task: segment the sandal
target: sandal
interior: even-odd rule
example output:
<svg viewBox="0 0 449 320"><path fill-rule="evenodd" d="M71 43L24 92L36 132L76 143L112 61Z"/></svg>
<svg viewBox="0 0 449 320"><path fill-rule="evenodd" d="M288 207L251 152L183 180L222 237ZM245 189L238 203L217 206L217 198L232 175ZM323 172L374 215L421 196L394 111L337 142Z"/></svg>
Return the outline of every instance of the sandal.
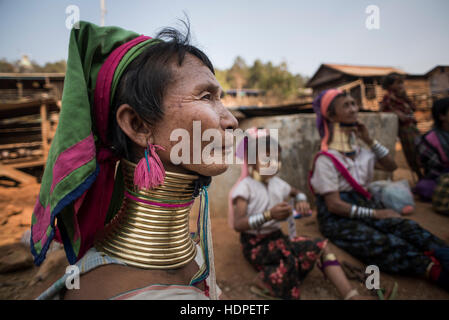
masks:
<svg viewBox="0 0 449 320"><path fill-rule="evenodd" d="M376 290L376 292L379 298L379 300L395 300L397 295L398 287L398 285L396 281L391 289L391 286L390 289L382 289Z"/></svg>

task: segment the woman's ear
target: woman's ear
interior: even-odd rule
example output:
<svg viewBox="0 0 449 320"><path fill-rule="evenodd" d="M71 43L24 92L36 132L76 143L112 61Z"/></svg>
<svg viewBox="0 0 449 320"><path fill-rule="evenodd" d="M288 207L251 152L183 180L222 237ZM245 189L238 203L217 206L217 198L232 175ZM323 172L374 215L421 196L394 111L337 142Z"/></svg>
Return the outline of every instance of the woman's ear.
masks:
<svg viewBox="0 0 449 320"><path fill-rule="evenodd" d="M118 124L124 133L137 145L143 148L147 148L147 143L150 142L151 144L152 137L152 133L149 126L136 112L129 104L123 104L118 107L116 114L116 119Z"/></svg>

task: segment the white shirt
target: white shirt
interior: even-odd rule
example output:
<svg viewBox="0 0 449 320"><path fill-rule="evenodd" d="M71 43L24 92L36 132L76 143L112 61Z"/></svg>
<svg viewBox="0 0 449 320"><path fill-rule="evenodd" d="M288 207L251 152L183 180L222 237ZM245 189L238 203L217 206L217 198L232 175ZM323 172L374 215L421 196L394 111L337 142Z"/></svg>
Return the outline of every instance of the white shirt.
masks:
<svg viewBox="0 0 449 320"><path fill-rule="evenodd" d="M291 190L291 186L279 177L274 176L268 180L267 186L263 183L255 180L251 177L247 177L242 180L234 190L231 196L233 200L239 197L241 197L248 201L247 212L247 217L262 213L272 208L276 205L287 200ZM267 234L280 229L280 221L272 220L263 224L259 230L248 230L247 233L256 234Z"/></svg>
<svg viewBox="0 0 449 320"><path fill-rule="evenodd" d="M321 155L316 159L315 168L311 180L311 184L315 192L322 195L330 192L341 191L352 191L353 189L346 180L335 167L332 161L328 156ZM374 167L376 160L376 158L373 152L364 148L359 148L356 153L354 159L352 159L335 150L329 149L328 152L335 156L349 172L354 179L362 186L366 188L368 184L372 181L374 173Z"/></svg>

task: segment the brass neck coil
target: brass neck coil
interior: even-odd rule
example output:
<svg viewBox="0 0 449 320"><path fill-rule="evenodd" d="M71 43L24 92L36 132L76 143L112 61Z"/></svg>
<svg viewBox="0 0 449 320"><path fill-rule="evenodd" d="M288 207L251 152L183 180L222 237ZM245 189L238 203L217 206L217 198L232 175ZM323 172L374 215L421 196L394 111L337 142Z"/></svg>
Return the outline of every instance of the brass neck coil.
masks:
<svg viewBox="0 0 449 320"><path fill-rule="evenodd" d="M126 160L121 160L121 163L125 186L128 196L125 195L121 208L117 214L97 238L95 244L96 249L122 261L131 266L146 269L175 269L187 265L196 256L196 246L190 235L189 226L189 213L193 204L194 181L199 177L195 175L182 174L166 171L166 177L162 185L150 190L137 190L133 182L134 172L136 165ZM168 206L160 206L154 203L160 203Z"/></svg>

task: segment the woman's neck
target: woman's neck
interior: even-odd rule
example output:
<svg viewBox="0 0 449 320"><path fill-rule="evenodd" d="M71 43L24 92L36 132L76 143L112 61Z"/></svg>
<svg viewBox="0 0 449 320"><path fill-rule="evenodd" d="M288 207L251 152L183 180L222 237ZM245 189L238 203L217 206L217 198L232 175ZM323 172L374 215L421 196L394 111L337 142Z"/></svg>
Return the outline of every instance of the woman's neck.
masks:
<svg viewBox="0 0 449 320"><path fill-rule="evenodd" d="M164 183L160 186L150 190L138 190L133 183L134 172L136 165L124 159L121 163L125 185L125 196L120 211L106 227L103 233L97 238L95 246L98 250L123 261L128 265L144 269L161 269L165 270L179 268L188 264L196 256L196 247L190 235L189 226L189 214L193 203L194 181L198 179L198 176L171 172L167 171Z"/></svg>
<svg viewBox="0 0 449 320"><path fill-rule="evenodd" d="M332 133L332 137L330 142L328 145L328 149L333 149L342 153L348 156L352 155L355 151L355 139L353 134L348 133L348 131L341 127L337 121L333 126Z"/></svg>

